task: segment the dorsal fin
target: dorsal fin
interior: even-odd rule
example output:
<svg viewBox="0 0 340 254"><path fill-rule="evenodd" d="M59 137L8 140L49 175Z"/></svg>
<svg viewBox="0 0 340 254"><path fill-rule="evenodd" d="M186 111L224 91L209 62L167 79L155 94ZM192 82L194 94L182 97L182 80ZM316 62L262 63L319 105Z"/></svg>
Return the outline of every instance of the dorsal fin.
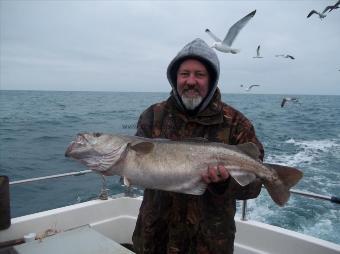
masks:
<svg viewBox="0 0 340 254"><path fill-rule="evenodd" d="M151 153L154 147L154 143L146 141L136 141L131 143L130 142L129 148L140 154L146 154Z"/></svg>
<svg viewBox="0 0 340 254"><path fill-rule="evenodd" d="M254 159L258 160L260 156L260 152L258 147L253 143L251 142L246 142L248 143L239 144L238 143L237 148L245 154L249 156Z"/></svg>

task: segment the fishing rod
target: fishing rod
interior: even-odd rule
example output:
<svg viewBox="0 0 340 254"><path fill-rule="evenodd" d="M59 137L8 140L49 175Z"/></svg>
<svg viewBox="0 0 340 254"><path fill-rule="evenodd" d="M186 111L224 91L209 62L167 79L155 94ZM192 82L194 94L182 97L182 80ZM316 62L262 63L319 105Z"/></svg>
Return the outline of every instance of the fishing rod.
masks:
<svg viewBox="0 0 340 254"><path fill-rule="evenodd" d="M329 201L333 203L340 204L340 197L333 196L329 196L323 195L307 192L302 191L298 190L293 190L293 189L289 192L303 196L311 197L313 198L325 200Z"/></svg>
<svg viewBox="0 0 340 254"><path fill-rule="evenodd" d="M329 201L333 203L340 204L340 197L333 196L329 196L317 194L316 193L306 192L298 190L291 189L290 191L291 193L312 198ZM246 216L247 206L247 200L242 200L241 215L241 220L243 220L243 221L247 220ZM265 188L263 185L262 188Z"/></svg>

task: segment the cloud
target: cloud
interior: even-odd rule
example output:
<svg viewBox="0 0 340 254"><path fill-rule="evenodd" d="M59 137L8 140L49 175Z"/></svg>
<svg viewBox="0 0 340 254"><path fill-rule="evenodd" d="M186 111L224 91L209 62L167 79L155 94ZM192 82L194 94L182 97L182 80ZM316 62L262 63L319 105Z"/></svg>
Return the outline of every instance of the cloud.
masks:
<svg viewBox="0 0 340 254"><path fill-rule="evenodd" d="M212 40L204 31L207 27L222 39L232 24L253 10L257 10L256 15L241 32L234 42L237 48L241 48L241 52L236 55L218 53L221 63L221 74L220 83L222 92L242 92L238 85L257 82L262 86L254 92L262 93L297 93L340 94L338 86L340 63L336 54L340 39L340 34L336 33L340 19L339 11L333 11L322 21L316 17L305 18L311 9L323 9L326 4L322 1L229 1L225 2L183 1L168 2L140 1L1 1L0 16L1 27L0 84L1 89L87 90L134 91L169 91L170 87L165 74L168 63L186 43L198 37L211 44ZM293 54L297 60L277 59L274 54ZM256 48L260 44L264 59L253 59Z"/></svg>

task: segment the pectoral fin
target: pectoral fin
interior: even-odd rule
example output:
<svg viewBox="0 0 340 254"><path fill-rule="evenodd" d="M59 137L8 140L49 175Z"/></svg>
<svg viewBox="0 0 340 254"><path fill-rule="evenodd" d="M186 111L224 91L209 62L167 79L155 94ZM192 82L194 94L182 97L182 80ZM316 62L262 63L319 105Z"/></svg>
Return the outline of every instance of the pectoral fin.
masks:
<svg viewBox="0 0 340 254"><path fill-rule="evenodd" d="M130 187L131 185L131 184L128 178L124 176L123 178L123 182L125 186Z"/></svg>
<svg viewBox="0 0 340 254"><path fill-rule="evenodd" d="M246 186L247 185L251 182L255 180L256 176L254 173L242 171L236 170L230 170L229 172L231 176L235 179L236 182L242 186Z"/></svg>

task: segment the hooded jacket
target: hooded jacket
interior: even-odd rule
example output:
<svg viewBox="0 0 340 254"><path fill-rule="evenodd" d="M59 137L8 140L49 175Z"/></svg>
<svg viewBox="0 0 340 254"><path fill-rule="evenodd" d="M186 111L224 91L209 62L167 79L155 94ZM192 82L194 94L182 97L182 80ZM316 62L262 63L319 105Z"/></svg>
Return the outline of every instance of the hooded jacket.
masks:
<svg viewBox="0 0 340 254"><path fill-rule="evenodd" d="M240 112L221 101L221 96L217 86L219 74L219 63L215 52L200 39L196 39L184 47L170 63L167 72L168 79L172 87L172 92L167 100L153 105L144 111L139 118L136 135L151 138L166 138L174 140L181 140L188 138L202 137L211 141L229 144L238 144L248 142L254 142L259 148L262 156L258 159L263 159L263 147L256 137L254 129L249 120ZM261 182L257 180L244 187L240 186L230 177L226 182L209 184L205 193L200 196L146 189L133 235L133 242L136 253L151 254L179 253L184 254L217 254L221 253L228 254L233 253L234 238L236 231L234 217L236 209L236 199L244 199L255 198L261 191ZM179 98L176 87L176 74L181 61L190 58L198 59L206 65L211 77L210 89L206 97L199 106L195 114L189 114Z"/></svg>
<svg viewBox="0 0 340 254"><path fill-rule="evenodd" d="M181 63L188 58L192 59L196 59L202 62L206 67L210 75L210 84L209 91L207 95L202 102L195 111L198 113L205 109L211 100L217 88L218 81L220 72L220 64L217 56L215 52L201 39L197 38L185 46L170 63L167 69L167 77L172 88L172 94L175 99L177 104L181 111L185 111L185 108L178 94L176 81L177 79L177 72Z"/></svg>

